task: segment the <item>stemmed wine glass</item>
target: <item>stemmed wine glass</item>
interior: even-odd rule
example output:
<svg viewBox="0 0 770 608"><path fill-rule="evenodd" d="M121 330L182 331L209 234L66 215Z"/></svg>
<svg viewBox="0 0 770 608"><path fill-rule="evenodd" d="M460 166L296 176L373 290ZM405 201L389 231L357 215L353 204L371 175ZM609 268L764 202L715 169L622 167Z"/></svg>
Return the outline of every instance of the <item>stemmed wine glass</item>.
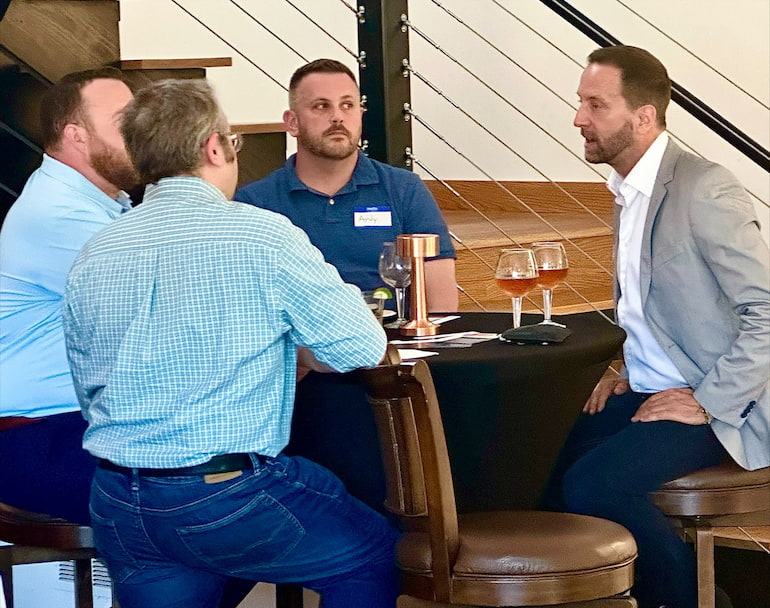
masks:
<svg viewBox="0 0 770 608"><path fill-rule="evenodd" d="M538 271L532 249L515 248L517 249L503 249L500 254L495 273L496 282L499 288L511 296L513 311L513 329L520 327L522 298L537 286Z"/></svg>
<svg viewBox="0 0 770 608"><path fill-rule="evenodd" d="M404 312L405 302L405 289L411 285L411 258L398 255L394 242L385 242L379 258L378 268L381 279L395 290L395 295L397 311L397 320L385 326L391 328L399 328L407 322Z"/></svg>
<svg viewBox="0 0 770 608"><path fill-rule="evenodd" d="M544 313L544 319L541 324L548 325L565 326L551 320L552 302L552 290L558 285L564 281L567 275L569 266L567 256L562 243L558 242L535 242L532 247L539 273L537 284L543 291Z"/></svg>

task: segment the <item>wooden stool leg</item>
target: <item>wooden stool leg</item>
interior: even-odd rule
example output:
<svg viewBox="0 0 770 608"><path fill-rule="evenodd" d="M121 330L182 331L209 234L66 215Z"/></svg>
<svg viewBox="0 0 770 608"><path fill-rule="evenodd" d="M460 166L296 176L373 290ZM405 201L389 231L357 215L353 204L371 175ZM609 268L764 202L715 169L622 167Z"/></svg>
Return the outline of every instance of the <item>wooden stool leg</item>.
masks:
<svg viewBox="0 0 770 608"><path fill-rule="evenodd" d="M79 560L74 560L74 576L75 598L75 604L77 608L93 608L92 570L90 559L81 559Z"/></svg>
<svg viewBox="0 0 770 608"><path fill-rule="evenodd" d="M303 589L301 586L293 584L277 584L275 589L276 597L276 608L303 608Z"/></svg>
<svg viewBox="0 0 770 608"><path fill-rule="evenodd" d="M714 543L713 532L710 525L696 525L695 530L695 545L697 565L698 593L698 604L699 608L715 608L715 576L714 553Z"/></svg>
<svg viewBox="0 0 770 608"><path fill-rule="evenodd" d="M13 593L13 555L12 557L13 546L0 547L0 575L2 578L2 584L5 603L7 608L14 608Z"/></svg>

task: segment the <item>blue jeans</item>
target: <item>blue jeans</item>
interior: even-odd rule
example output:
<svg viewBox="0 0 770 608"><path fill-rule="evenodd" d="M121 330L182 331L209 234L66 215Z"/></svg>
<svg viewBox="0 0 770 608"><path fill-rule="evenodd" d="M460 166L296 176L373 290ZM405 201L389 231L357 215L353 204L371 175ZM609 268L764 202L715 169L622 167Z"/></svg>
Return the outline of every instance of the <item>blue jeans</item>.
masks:
<svg viewBox="0 0 770 608"><path fill-rule="evenodd" d="M97 468L91 492L91 516L98 550L107 564L121 608L216 608L226 579L232 577L277 583L299 583L320 593L325 608L393 608L398 589L393 550L398 534L384 517L349 495L340 481L326 469L307 460L280 455L272 459L254 456L255 468L229 480L207 484L203 476L147 477Z"/></svg>
<svg viewBox="0 0 770 608"><path fill-rule="evenodd" d="M697 608L697 590L694 551L682 541L665 516L653 503L648 494L666 482L699 469L718 464L726 458L726 453L708 425L689 425L671 421L631 423L630 418L649 395L629 392L609 398L605 409L597 415L581 415L562 449L541 505L545 509L597 516L620 523L632 533L637 543L639 555L635 565L637 578L633 593L641 608L657 607L664 604L669 608Z"/></svg>

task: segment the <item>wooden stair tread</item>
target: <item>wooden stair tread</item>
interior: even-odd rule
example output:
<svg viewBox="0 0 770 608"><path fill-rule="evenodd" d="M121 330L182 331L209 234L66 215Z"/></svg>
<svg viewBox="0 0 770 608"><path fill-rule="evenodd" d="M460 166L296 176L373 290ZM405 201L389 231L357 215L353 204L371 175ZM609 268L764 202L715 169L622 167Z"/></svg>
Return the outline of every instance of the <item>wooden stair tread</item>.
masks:
<svg viewBox="0 0 770 608"><path fill-rule="evenodd" d="M231 124L230 126L232 131L246 135L253 134L278 133L286 132L286 128L283 122L275 122L271 123L260 123L238 124Z"/></svg>
<svg viewBox="0 0 770 608"><path fill-rule="evenodd" d="M22 62L51 82L57 81L67 73L115 63L120 57L118 24L119 18L119 4L114 0L58 0L54 2L11 2L0 24L0 44Z"/></svg>
<svg viewBox="0 0 770 608"><path fill-rule="evenodd" d="M424 180L426 185L435 197L442 211L464 211L469 209L469 204L486 212L498 211L505 213L528 212L533 209L539 213L558 212L590 215L589 210L600 215L612 214L614 207L613 197L603 182L532 182L504 181L500 182L448 180L443 183L432 180Z"/></svg>
<svg viewBox="0 0 770 608"><path fill-rule="evenodd" d="M491 213L484 217L473 211L444 211L444 216L451 231L469 248L496 247L512 246L514 240L519 243L530 243L542 240L558 240L605 236L612 236L611 218L604 218L606 225L599 220L591 216L560 213L542 214L542 216L553 228L537 217L527 213Z"/></svg>
<svg viewBox="0 0 770 608"><path fill-rule="evenodd" d="M125 70L189 69L194 68L225 67L232 66L232 57L216 57L214 58L195 58L173 59L143 59L121 60L119 64L120 69Z"/></svg>

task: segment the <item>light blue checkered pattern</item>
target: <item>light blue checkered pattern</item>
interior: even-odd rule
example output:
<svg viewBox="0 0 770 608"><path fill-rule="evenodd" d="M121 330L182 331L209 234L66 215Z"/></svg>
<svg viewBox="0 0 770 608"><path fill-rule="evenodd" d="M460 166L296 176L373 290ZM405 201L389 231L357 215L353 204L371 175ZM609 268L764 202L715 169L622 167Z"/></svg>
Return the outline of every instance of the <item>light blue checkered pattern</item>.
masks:
<svg viewBox="0 0 770 608"><path fill-rule="evenodd" d="M167 178L148 188L143 203L90 240L76 259L67 283L64 305L64 322L69 357L79 401L89 424L83 446L95 455L129 467L179 467L202 463L215 454L246 452L277 455L288 441L296 372L296 345L309 346L320 361L339 371L377 364L385 349L385 335L355 287L345 284L303 233L282 216L249 205L227 201L219 190L197 177Z"/></svg>

